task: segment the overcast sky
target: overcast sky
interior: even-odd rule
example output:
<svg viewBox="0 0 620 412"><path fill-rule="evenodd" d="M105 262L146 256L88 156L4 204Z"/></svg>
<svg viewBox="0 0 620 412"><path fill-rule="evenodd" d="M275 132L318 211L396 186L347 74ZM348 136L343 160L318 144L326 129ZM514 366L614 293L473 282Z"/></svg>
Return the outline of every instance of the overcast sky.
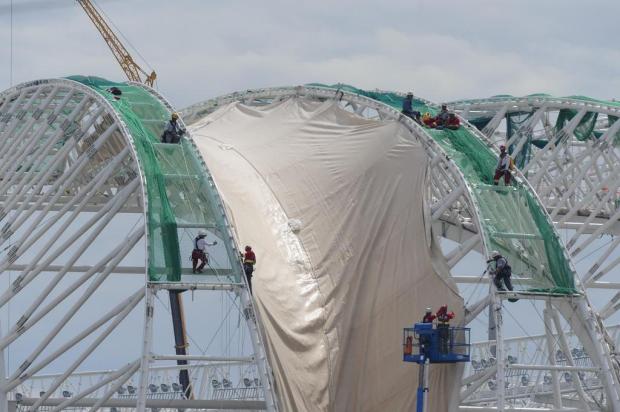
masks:
<svg viewBox="0 0 620 412"><path fill-rule="evenodd" d="M385 1L297 1L123 0L99 0L97 2L158 73L160 91L179 107L236 90L314 82L332 83L341 82L364 88L414 90L416 94L437 101L508 93L518 95L541 92L563 95L582 94L600 98L616 97L620 82L620 51L614 46L620 2L610 0L589 2L524 0L511 2L494 0L444 1L409 0ZM14 83L41 78L87 73L124 81L124 76L100 36L74 0L14 0ZM10 85L10 0L0 0L0 90Z"/></svg>

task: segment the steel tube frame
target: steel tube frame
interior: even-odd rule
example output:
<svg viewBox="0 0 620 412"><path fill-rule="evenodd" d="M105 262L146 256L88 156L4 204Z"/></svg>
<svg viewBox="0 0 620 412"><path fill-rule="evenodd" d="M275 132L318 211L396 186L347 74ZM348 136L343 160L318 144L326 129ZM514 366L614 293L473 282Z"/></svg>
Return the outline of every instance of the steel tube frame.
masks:
<svg viewBox="0 0 620 412"><path fill-rule="evenodd" d="M101 278L107 277L117 265L137 243L145 235L141 230L137 230L123 242L100 261L97 265L93 267L82 276L66 288L46 305L42 308L37 304L34 309L41 308L33 317L32 314L34 311L27 310L17 321L11 330L4 336L0 340L0 348L3 349L9 344L31 328L35 324L55 308L59 304L87 281L95 274L102 269ZM105 266L111 261L110 265Z"/></svg>

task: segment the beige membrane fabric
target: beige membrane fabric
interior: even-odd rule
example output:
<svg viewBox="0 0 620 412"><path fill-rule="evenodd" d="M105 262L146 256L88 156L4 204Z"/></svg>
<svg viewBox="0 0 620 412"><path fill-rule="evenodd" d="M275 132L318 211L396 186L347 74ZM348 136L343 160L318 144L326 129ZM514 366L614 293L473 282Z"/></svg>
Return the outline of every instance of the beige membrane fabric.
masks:
<svg viewBox="0 0 620 412"><path fill-rule="evenodd" d="M253 280L254 295L264 326L270 361L274 372L281 411L408 411L414 408L418 366L402 362L402 328L419 320L424 308L445 303L456 309L462 307L462 301L441 266L433 263L435 243L428 240L424 222L423 199L427 182L427 160L423 148L400 123L366 120L343 110L334 102L317 103L299 97L259 108L232 103L191 125L190 129L231 214L240 243L252 245L258 257ZM458 390L459 368L445 365L431 369L430 411L446 411Z"/></svg>

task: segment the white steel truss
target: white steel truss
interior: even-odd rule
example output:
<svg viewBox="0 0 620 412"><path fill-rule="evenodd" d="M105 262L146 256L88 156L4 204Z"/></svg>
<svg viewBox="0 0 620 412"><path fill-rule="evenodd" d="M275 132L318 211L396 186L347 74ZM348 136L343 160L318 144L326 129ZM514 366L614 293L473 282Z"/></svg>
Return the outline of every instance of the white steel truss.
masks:
<svg viewBox="0 0 620 412"><path fill-rule="evenodd" d="M526 163L522 170L534 187L558 229L563 230L568 250L575 261L587 261L587 266L579 271L585 287L595 289L617 289L617 269L620 262L620 221L620 151L619 147L620 125L616 120L620 114L620 105L615 102L598 101L582 97L558 98L545 95L535 95L523 97L501 97L453 102L449 106L469 119L491 118L489 136L495 145L504 144L511 148L513 157L523 156ZM620 295L616 293L612 298L600 300L597 309L605 319L617 312ZM509 131L506 116L521 116L528 118L515 130ZM555 126L558 116L570 110L575 116L561 128ZM578 136L575 129L586 116L591 125ZM544 144L533 145L532 141L537 139Z"/></svg>
<svg viewBox="0 0 620 412"><path fill-rule="evenodd" d="M214 282L154 283L148 281L145 179L138 163L133 137L123 120L106 98L78 82L60 78L24 83L0 94L0 324L0 411L122 410L174 410L221 409L277 411L277 403L260 332L260 324L245 282ZM168 307L156 295L161 290L190 291L187 332L195 348L189 355L175 355ZM179 387L180 370L188 371L192 392L191 397ZM230 226L220 242L237 251ZM213 314L204 320L200 307L202 299L211 302ZM145 89L171 112L171 106L156 91ZM224 209L215 193L212 198L226 220ZM182 367L176 365L180 360L188 363Z"/></svg>

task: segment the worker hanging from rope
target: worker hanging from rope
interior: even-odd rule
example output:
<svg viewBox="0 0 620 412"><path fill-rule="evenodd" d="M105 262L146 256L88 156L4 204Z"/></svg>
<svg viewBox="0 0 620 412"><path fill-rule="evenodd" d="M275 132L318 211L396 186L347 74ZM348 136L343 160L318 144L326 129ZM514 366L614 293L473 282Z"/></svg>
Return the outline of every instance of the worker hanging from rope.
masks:
<svg viewBox="0 0 620 412"><path fill-rule="evenodd" d="M442 305L436 313L436 317L438 321L437 328L439 336L439 349L441 353L445 354L449 353L449 348L450 334L449 323L455 316L454 312L448 312L448 305Z"/></svg>
<svg viewBox="0 0 620 412"><path fill-rule="evenodd" d="M245 246L245 252L243 256L243 264L244 270L248 284L249 291L252 293L252 285L251 281L254 268L255 263L256 265L256 257L254 252L249 244L248 246Z"/></svg>
<svg viewBox="0 0 620 412"><path fill-rule="evenodd" d="M194 248L192 252L191 258L192 262L192 273L202 273L204 267L208 262L208 257L207 246L213 246L217 244L215 240L210 245L206 240L207 232L202 229L198 231L198 236L194 240Z"/></svg>
<svg viewBox="0 0 620 412"><path fill-rule="evenodd" d="M182 127L178 121L179 117L177 113L172 113L171 118L166 124L164 131L161 138L162 143L179 143L182 136L186 134L186 130Z"/></svg>
<svg viewBox="0 0 620 412"><path fill-rule="evenodd" d="M506 186L510 185L511 179L511 170L513 166L512 162L510 157L506 151L506 146L501 144L500 149L500 155L498 163L495 172L494 179L494 185L498 185L499 181L502 176L504 177L504 182Z"/></svg>
<svg viewBox="0 0 620 412"><path fill-rule="evenodd" d="M511 272L511 267L508 263L506 258L501 255L498 251L493 251L491 254L491 258L487 262L489 265L487 269L489 273L493 278L493 281L498 291L506 291L506 289L513 292L513 286L511 280L512 270ZM519 299L513 298L509 298L509 302L515 302Z"/></svg>

